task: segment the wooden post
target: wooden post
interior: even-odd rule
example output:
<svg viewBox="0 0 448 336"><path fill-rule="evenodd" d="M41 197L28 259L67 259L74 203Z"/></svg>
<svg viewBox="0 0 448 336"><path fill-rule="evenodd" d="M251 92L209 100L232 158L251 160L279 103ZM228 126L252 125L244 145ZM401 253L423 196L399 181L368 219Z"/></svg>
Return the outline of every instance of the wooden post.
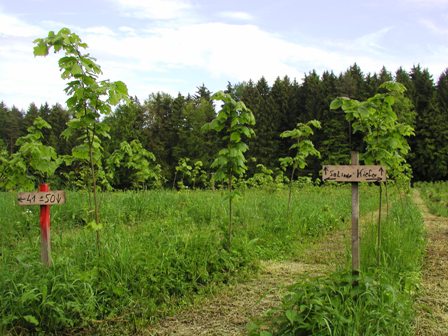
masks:
<svg viewBox="0 0 448 336"><path fill-rule="evenodd" d="M324 165L322 172L322 181L350 182L352 185L352 230L351 234L352 252L352 271L353 275L358 275L360 271L360 243L359 220L359 182L379 182L388 180L385 168L379 165L359 165L359 156L358 152L354 151L351 154L351 165ZM352 284L357 285L357 279Z"/></svg>
<svg viewBox="0 0 448 336"><path fill-rule="evenodd" d="M51 256L50 223L50 205L40 205L40 216L41 238L41 259L44 265L51 266ZM39 192L48 192L49 188L48 184L42 183L39 187Z"/></svg>
<svg viewBox="0 0 448 336"><path fill-rule="evenodd" d="M352 271L353 275L358 275L360 270L360 244L359 221L359 187L358 182L352 182L352 244ZM359 165L359 156L358 152L354 151L351 154L351 165Z"/></svg>

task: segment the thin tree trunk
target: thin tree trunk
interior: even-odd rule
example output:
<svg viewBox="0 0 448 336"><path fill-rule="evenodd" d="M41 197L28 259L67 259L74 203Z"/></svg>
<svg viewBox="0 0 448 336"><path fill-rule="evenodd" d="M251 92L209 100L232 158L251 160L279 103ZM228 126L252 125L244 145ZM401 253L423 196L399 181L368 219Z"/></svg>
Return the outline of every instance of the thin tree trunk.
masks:
<svg viewBox="0 0 448 336"><path fill-rule="evenodd" d="M89 149L89 153L90 165L92 181L93 189L94 206L95 216L95 221L98 226L100 222L99 212L99 208L97 194L97 186L96 182L95 165L93 158L93 144L95 133L95 127L91 138L88 138ZM100 234L98 229L97 227L96 234L96 240L97 250L100 251Z"/></svg>
<svg viewBox="0 0 448 336"><path fill-rule="evenodd" d="M290 213L290 209L292 194L292 186L293 180L295 169L295 167L293 167L291 174L289 185L289 189L288 202L288 216Z"/></svg>
<svg viewBox="0 0 448 336"><path fill-rule="evenodd" d="M386 205L386 220L388 219L389 215L389 205L388 188L388 182L386 179L385 188Z"/></svg>
<svg viewBox="0 0 448 336"><path fill-rule="evenodd" d="M175 172L172 188L174 190L175 189L175 185L177 177L177 169Z"/></svg>
<svg viewBox="0 0 448 336"><path fill-rule="evenodd" d="M353 284L354 287L358 286L358 276L360 272L361 268L360 253L360 242L359 219L359 182L352 182L352 230L351 234L352 248L352 273L355 277ZM351 165L359 165L359 155L357 151L352 151L351 156Z"/></svg>
<svg viewBox="0 0 448 336"><path fill-rule="evenodd" d="M379 208L378 215L377 234L377 264L378 268L380 266L381 258L381 227L382 207L382 182L380 182L379 195Z"/></svg>
<svg viewBox="0 0 448 336"><path fill-rule="evenodd" d="M232 238L232 201L233 197L232 192L232 175L230 175L229 178L228 188L229 192L229 218L228 237L228 248L229 252L231 250Z"/></svg>

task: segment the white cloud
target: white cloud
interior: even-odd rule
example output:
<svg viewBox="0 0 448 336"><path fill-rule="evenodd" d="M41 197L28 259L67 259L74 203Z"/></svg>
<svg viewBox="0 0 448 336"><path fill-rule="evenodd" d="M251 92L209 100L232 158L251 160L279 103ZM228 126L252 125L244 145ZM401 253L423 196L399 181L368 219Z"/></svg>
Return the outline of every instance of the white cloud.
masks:
<svg viewBox="0 0 448 336"><path fill-rule="evenodd" d="M349 48L311 47L287 41L281 37L267 32L254 25L240 25L219 23L218 22L186 25L173 28L161 28L138 32L134 30L134 35L111 36L89 35L85 39L92 48L92 55L101 55L106 63L110 60L119 58L123 61L110 66L111 71L128 77L127 73L132 73L171 76L178 69L196 71L202 74L207 73L216 79L233 82L259 78L264 75L268 80L273 80L278 76L286 75L300 79L303 74L313 69L318 71L329 70L342 71L355 62L368 67L367 71L375 71L383 65L381 58L369 57L366 45L375 50L380 49L376 42L388 29L361 38ZM196 85L205 80L197 77ZM104 71L109 77L109 73L105 65ZM191 82L191 78L179 79Z"/></svg>
<svg viewBox="0 0 448 336"><path fill-rule="evenodd" d="M386 27L379 30L365 35L355 40L353 44L356 44L357 48L361 48L365 51L368 51L374 53L379 51L383 52L386 49L380 44L384 38L392 29L391 27Z"/></svg>
<svg viewBox="0 0 448 336"><path fill-rule="evenodd" d="M426 19L419 20L422 25L437 35L448 36L448 28L442 28L431 21Z"/></svg>
<svg viewBox="0 0 448 336"><path fill-rule="evenodd" d="M82 30L86 32L86 33L90 33L99 35L114 36L115 34L115 32L109 28L104 26L96 26L94 27L90 27Z"/></svg>
<svg viewBox="0 0 448 336"><path fill-rule="evenodd" d="M13 104L25 110L32 101L39 105L46 102L53 104L57 102L61 103L65 102L66 98L63 91L65 84L60 78L57 63L57 59L55 55L51 54L46 58L34 57L31 43L15 43L0 46L0 99L5 101L8 106Z"/></svg>
<svg viewBox="0 0 448 336"><path fill-rule="evenodd" d="M63 91L63 83L57 80L59 76L58 72L57 61L51 66L47 63L38 64L39 62L33 55L33 45L32 41L36 38L45 36L47 31L41 27L27 23L15 16L3 13L0 14L0 100L4 100L7 105L15 105L25 110L32 101L38 104L46 102L65 102Z"/></svg>
<svg viewBox="0 0 448 336"><path fill-rule="evenodd" d="M192 7L189 1L185 0L111 0L119 5L120 8L128 15L138 18L147 18L157 20L166 20L182 18Z"/></svg>
<svg viewBox="0 0 448 336"><path fill-rule="evenodd" d="M20 37L31 38L37 35L41 35L44 31L40 28L36 26L27 23L13 16L1 13L0 14L0 37L4 36L11 37Z"/></svg>
<svg viewBox="0 0 448 336"><path fill-rule="evenodd" d="M236 20L247 21L251 21L255 18L252 15L246 12L236 11L225 11L225 12L218 13L220 17L232 19Z"/></svg>
<svg viewBox="0 0 448 336"><path fill-rule="evenodd" d="M134 28L126 26L121 26L117 29L121 32L126 34L130 36L136 36L137 34L136 30Z"/></svg>
<svg viewBox="0 0 448 336"><path fill-rule="evenodd" d="M206 23L204 24L195 24L174 28L161 28L147 32L138 36L126 36L119 38L108 36L88 36L85 41L107 57L119 57L126 60L127 67L135 70L146 71L165 72L178 68L185 68L206 70L216 77L229 77L233 79L244 80L250 77L270 76L296 71L286 63L297 58L297 53L301 53L301 59L306 58L312 53L309 62L319 51L312 49L300 48L279 38L267 33L252 25L234 25L219 23Z"/></svg>

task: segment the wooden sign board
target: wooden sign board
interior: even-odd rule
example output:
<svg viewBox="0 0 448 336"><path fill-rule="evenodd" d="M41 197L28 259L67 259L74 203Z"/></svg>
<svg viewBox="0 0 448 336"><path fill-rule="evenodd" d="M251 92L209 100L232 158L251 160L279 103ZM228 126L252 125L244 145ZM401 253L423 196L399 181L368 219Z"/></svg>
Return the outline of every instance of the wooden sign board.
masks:
<svg viewBox="0 0 448 336"><path fill-rule="evenodd" d="M386 171L383 166L373 165L324 165L322 173L322 180L334 181L341 182L369 182L386 181Z"/></svg>
<svg viewBox="0 0 448 336"><path fill-rule="evenodd" d="M60 190L55 191L41 192L22 192L18 194L18 204L23 206L28 205L52 205L61 204L65 203L65 192Z"/></svg>

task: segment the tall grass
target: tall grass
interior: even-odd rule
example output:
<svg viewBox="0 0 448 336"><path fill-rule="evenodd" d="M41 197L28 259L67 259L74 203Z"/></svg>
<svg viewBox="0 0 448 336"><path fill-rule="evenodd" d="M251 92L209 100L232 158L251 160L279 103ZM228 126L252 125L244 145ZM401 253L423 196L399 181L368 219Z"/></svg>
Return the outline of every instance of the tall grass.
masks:
<svg viewBox="0 0 448 336"><path fill-rule="evenodd" d="M353 276L348 267L345 271L314 279L303 279L290 288L290 293L284 298L282 306L274 310L266 319L251 325L251 335L267 336L272 335L363 335L412 335L413 300L419 286L424 251L423 220L416 206L407 198L404 202L396 202L383 226L382 263L377 265L376 250L376 229L374 224L370 224L363 234L361 262L362 270L359 276Z"/></svg>
<svg viewBox="0 0 448 336"><path fill-rule="evenodd" d="M107 193L101 195L101 221L104 226L100 252L96 248L94 232L88 228L87 195L80 193L68 193L66 205L52 207L52 246L54 267L44 268L40 262L38 207L21 208L14 203L15 195L2 193L0 201L2 233L1 237L0 276L0 334L37 332L58 334L83 332L97 333L114 325L130 333L191 300L195 296L208 291L214 285L231 281L242 274L256 270L260 258L285 258L297 254L301 246L348 220L350 207L345 200L350 188L308 187L297 191L291 217L286 218L287 191L269 192L258 190L247 190L235 203L235 233L231 252L223 248L223 231L227 209L219 192L206 191L184 192L162 191ZM366 212L374 207L374 189L366 188Z"/></svg>
<svg viewBox="0 0 448 336"><path fill-rule="evenodd" d="M439 216L448 217L448 182L444 181L437 182L420 182L415 185L420 191L430 212L435 215Z"/></svg>

